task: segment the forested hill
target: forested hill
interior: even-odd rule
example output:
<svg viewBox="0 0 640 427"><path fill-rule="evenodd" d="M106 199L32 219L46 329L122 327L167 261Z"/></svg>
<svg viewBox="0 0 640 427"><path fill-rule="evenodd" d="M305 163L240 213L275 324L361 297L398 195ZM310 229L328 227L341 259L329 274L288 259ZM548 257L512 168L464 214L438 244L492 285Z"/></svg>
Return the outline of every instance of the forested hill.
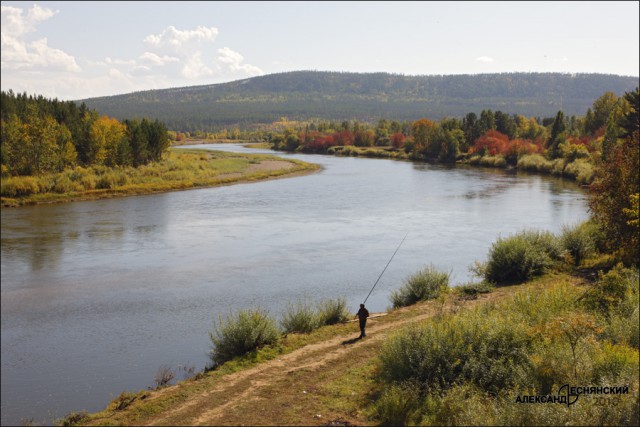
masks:
<svg viewBox="0 0 640 427"><path fill-rule="evenodd" d="M470 112L480 113L483 109L499 110L509 114L520 114L530 117L552 117L561 109L567 116L584 114L597 98L609 91L619 96L639 85L638 77L596 74L528 73L427 76L408 76L384 73L355 73L299 71L261 76L227 83L137 92L121 95L80 100L90 107L115 118L134 117L147 117L158 119L174 130L214 130L222 127L279 121L283 117L293 120L321 119L326 120L356 120L374 122L381 118L400 120L414 120L420 118L440 119L444 117L461 117Z"/></svg>

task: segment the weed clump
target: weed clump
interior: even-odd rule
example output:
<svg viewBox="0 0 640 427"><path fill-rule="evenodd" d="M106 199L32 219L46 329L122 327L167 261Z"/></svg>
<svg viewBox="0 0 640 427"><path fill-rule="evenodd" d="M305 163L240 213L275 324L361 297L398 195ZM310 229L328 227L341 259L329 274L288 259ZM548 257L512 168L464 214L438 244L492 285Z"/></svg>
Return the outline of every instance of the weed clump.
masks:
<svg viewBox="0 0 640 427"><path fill-rule="evenodd" d="M349 319L351 315L347 308L347 303L345 297L339 297L339 298L323 300L318 305L318 322L320 326L337 324L345 321Z"/></svg>
<svg viewBox="0 0 640 427"><path fill-rule="evenodd" d="M509 282L522 282L542 274L563 256L563 250L557 237L550 232L532 231L523 231L506 238L499 238L490 249L488 261L484 267L484 279L492 283Z"/></svg>
<svg viewBox="0 0 640 427"><path fill-rule="evenodd" d="M437 298L443 290L449 287L450 274L445 272L438 271L432 264L420 270L409 277L400 289L392 292L390 298L394 308L408 306L418 302Z"/></svg>
<svg viewBox="0 0 640 427"><path fill-rule="evenodd" d="M280 334L275 322L265 310L258 309L242 310L235 314L230 314L225 318L219 317L217 322L215 322L213 331L208 333L213 347L210 352L210 357L213 367L217 366L236 357L248 353L266 345L273 344L279 340Z"/></svg>
<svg viewBox="0 0 640 427"><path fill-rule="evenodd" d="M288 304L284 312L280 323L285 333L308 333L316 329L320 326L320 320L314 308L306 302L298 301L295 305L291 303Z"/></svg>
<svg viewBox="0 0 640 427"><path fill-rule="evenodd" d="M590 222L585 222L574 226L563 226L560 237L560 242L562 246L572 257L575 265L580 265L581 262L588 257L594 254L596 250L597 232L597 226Z"/></svg>

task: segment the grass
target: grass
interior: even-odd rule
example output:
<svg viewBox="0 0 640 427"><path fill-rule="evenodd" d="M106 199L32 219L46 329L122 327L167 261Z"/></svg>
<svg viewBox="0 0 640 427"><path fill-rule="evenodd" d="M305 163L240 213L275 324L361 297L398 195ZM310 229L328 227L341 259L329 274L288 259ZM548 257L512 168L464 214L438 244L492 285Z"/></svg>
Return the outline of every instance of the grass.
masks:
<svg viewBox="0 0 640 427"><path fill-rule="evenodd" d="M449 287L450 274L445 272L438 271L432 264L423 268L406 279L401 288L392 292L390 298L394 308L402 307L414 304L417 302L438 298L442 292Z"/></svg>
<svg viewBox="0 0 640 427"><path fill-rule="evenodd" d="M542 289L523 288L496 304L477 305L473 308L411 325L387 340L379 356L381 388L386 391L372 405L377 420L383 424L452 425L638 425L637 393L638 389L637 307L638 297L637 271L617 267L595 283L595 293L582 285L578 287L566 280L554 280ZM574 407L568 408L566 404L524 405L516 402L516 396L556 394L563 384L583 384L593 386L629 386L629 393L615 396L581 397ZM621 322L628 325L621 335L607 335L607 327ZM584 300L585 290L590 297Z"/></svg>
<svg viewBox="0 0 640 427"><path fill-rule="evenodd" d="M499 238L490 248L487 262L484 266L484 280L493 283L513 283L522 282L542 274L551 268L563 255L563 250L558 238L551 233L532 230L526 230L504 238Z"/></svg>
<svg viewBox="0 0 640 427"><path fill-rule="evenodd" d="M282 373L282 380L265 388L258 400L240 400L238 408L229 414L231 424L307 425L316 424L348 425L343 422L359 425L381 424L383 413L393 414L381 398L390 385L379 381L381 372L377 357L386 338L377 341L370 339L357 344L348 355L334 359L329 365L318 368L304 367L306 363L313 363L313 358L301 362L304 368ZM229 403L229 395L215 395L215 390L229 382L230 375L242 373L267 361L277 359L304 347L304 351L332 339L357 334L357 322L321 327L308 334L290 334L280 339L277 344L267 346L223 364L219 368L129 402L127 395L124 410L116 410L117 404L112 404L100 413L90 415L81 422L88 425L184 424L192 422L200 413ZM524 323L525 330L533 332L541 325L549 324L584 292L584 286L575 286L581 280L564 273L544 276L521 285L496 288L491 294L482 294L477 301L468 302L461 310L453 311L453 307L461 296L455 292L447 293L450 314L427 321L425 327L451 321L452 316L464 317L462 324L480 323L481 337L493 337L492 345L504 342L509 330L501 327L497 333L489 327L495 319L510 319ZM512 405L516 396L492 397L478 390L477 386L456 384L440 397L436 396L426 400L421 394L417 407L431 411L426 415L419 411L406 418L411 422L430 424L460 424L474 425L493 422L502 425L526 417L522 412L529 409ZM596 369L600 376L617 369L621 372L628 368L637 353L622 351L617 346L602 350ZM414 317L438 310L439 301L431 300L393 311L375 321L380 325L402 321L415 322ZM206 406L188 413L173 413L176 408L184 405L191 406L203 393L207 395ZM528 414L537 421L562 419L557 413L548 415ZM555 360L563 361L569 347L564 343ZM474 376L482 380L484 364L477 364ZM472 316L468 315L477 303L486 307ZM491 358L486 352L492 347L487 346L477 355ZM393 396L385 396L385 400L403 403ZM520 325L515 332L518 337L523 329ZM505 298L509 301L505 305L498 302ZM510 368L507 363L498 373ZM278 370L293 368L286 364ZM395 411L402 418L402 412Z"/></svg>
<svg viewBox="0 0 640 427"><path fill-rule="evenodd" d="M136 168L130 167L107 168L101 165L87 168L78 167L55 174L25 177L3 177L1 187L2 205L7 207L31 204L97 199L162 192L212 186L267 179L292 174L315 171L319 166L295 160L266 155L226 153L206 150L184 149L171 150L162 161ZM258 166L260 162L269 160L285 162L292 166L279 169L263 169Z"/></svg>

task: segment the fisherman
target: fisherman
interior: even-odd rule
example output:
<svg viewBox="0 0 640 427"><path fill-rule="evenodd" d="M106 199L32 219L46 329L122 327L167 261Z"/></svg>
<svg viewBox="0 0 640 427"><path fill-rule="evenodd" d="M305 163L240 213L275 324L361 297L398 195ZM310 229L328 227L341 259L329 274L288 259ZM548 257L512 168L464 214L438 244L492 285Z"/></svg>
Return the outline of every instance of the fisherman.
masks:
<svg viewBox="0 0 640 427"><path fill-rule="evenodd" d="M368 317L369 317L369 313L364 304L360 304L360 308L355 317L359 317L359 324L361 333L360 338L362 338L366 336L365 331L366 322Z"/></svg>

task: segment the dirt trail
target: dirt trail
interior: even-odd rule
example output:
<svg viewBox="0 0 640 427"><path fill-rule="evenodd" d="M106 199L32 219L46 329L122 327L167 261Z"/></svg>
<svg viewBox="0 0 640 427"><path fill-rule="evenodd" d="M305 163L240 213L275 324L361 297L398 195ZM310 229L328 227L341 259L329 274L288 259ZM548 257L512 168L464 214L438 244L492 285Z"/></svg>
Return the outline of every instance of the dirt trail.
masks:
<svg viewBox="0 0 640 427"><path fill-rule="evenodd" d="M357 369L376 356L375 348L379 347L390 334L405 324L427 319L444 308L433 304L422 306L420 314L406 318L387 316L377 319L373 315L367 326L367 338L357 339L359 331L356 322L351 333L318 343L309 345L249 369L221 377L218 383L195 396L190 397L187 402L172 407L171 411L147 421L151 425L273 425L276 419L278 425L361 425L370 423L363 414L350 412L337 408L327 415L327 406L321 404L327 397L327 384L340 379L340 375L350 370ZM470 306L479 302L499 298L502 293L497 292L473 301L458 301L456 305ZM453 304L448 309L455 308Z"/></svg>

